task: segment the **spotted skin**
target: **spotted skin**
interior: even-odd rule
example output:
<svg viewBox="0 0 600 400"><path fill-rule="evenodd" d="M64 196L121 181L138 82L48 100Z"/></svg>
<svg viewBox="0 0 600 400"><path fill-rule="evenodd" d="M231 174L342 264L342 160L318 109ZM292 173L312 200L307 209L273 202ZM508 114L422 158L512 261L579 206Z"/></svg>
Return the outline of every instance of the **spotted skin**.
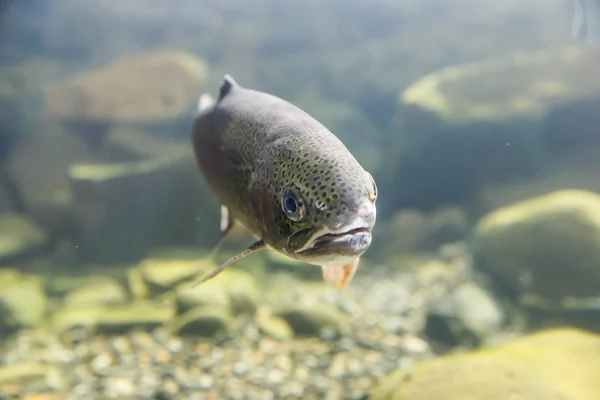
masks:
<svg viewBox="0 0 600 400"><path fill-rule="evenodd" d="M375 202L377 189L374 181L339 139L325 127L301 109L275 96L243 87L227 76L221 88L220 95L215 104L200 112L195 122L192 136L197 162L207 181L219 200L228 210L231 218L246 227L253 236L264 241L267 246L292 258L320 265L329 260L334 263L355 259L363 253L370 243L370 232L375 222ZM331 232L335 233L357 224L358 220L368 235L345 243L327 245L316 248L305 248L321 233ZM291 218L284 210L287 197L293 197L299 218Z"/></svg>

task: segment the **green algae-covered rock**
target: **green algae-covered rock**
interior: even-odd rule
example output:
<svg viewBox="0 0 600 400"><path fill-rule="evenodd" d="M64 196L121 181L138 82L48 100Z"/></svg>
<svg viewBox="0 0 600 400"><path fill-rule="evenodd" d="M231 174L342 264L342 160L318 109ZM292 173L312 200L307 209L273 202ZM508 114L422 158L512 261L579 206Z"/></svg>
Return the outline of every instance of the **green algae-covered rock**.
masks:
<svg viewBox="0 0 600 400"><path fill-rule="evenodd" d="M200 306L190 310L179 316L175 319L172 325L172 331L180 335L207 337L213 337L217 335L228 331L232 324L232 317L229 309L225 307L219 306L210 307L206 306Z"/></svg>
<svg viewBox="0 0 600 400"><path fill-rule="evenodd" d="M587 46L556 46L537 51L530 51L447 67L427 75L406 88L399 96L403 129L394 145L388 147L399 149L390 168L397 172L392 181L401 183L385 198L392 199L398 207L427 209L449 204L469 204L484 185L501 182L538 177L559 158L576 154L583 148L599 145L594 128L600 123L600 81L594 78L600 66L600 55Z"/></svg>
<svg viewBox="0 0 600 400"><path fill-rule="evenodd" d="M22 279L14 282L0 289L0 333L10 333L23 328L31 328L36 327L41 324L45 317L48 307L48 300L41 281L33 277L23 277Z"/></svg>
<svg viewBox="0 0 600 400"><path fill-rule="evenodd" d="M73 290L66 294L63 300L65 304L71 307L85 307L99 305L114 305L123 304L128 300L125 288L119 283L119 282L107 279L103 282L101 281L96 284L81 287Z"/></svg>
<svg viewBox="0 0 600 400"><path fill-rule="evenodd" d="M416 364L412 368L397 370L383 379L372 392L369 400L517 400L596 400L600 398L600 336L574 329L556 329L529 335L493 348L485 349L469 353L446 356Z"/></svg>
<svg viewBox="0 0 600 400"><path fill-rule="evenodd" d="M182 313L192 308L199 306L220 306L228 308L234 314L253 314L257 307L261 295L258 281L254 279L252 275L242 270L230 269L221 273L217 278L207 281L196 287L192 287L197 278L182 283L177 286L175 290L178 309L178 313ZM210 262L206 262L203 268L213 269L218 266ZM201 271L204 274L208 271Z"/></svg>
<svg viewBox="0 0 600 400"><path fill-rule="evenodd" d="M490 213L480 221L476 228L473 243L474 259L477 266L504 280L520 293L526 293L554 303L600 296L600 196L590 192L575 190L561 190L502 208Z"/></svg>
<svg viewBox="0 0 600 400"><path fill-rule="evenodd" d="M330 332L335 335L339 335L347 332L349 328L348 316L331 306L321 304L305 305L295 305L291 304L281 308L276 314L288 323L291 327L296 335L305 336L320 336L326 333Z"/></svg>
<svg viewBox="0 0 600 400"><path fill-rule="evenodd" d="M166 324L172 320L175 315L174 305L170 304L157 304L147 301L139 301L129 304L114 306L106 306L102 305L91 307L63 307L52 315L52 328L57 332L62 333L77 328L82 327L104 333L113 334L123 333L138 329L145 330L150 330Z"/></svg>

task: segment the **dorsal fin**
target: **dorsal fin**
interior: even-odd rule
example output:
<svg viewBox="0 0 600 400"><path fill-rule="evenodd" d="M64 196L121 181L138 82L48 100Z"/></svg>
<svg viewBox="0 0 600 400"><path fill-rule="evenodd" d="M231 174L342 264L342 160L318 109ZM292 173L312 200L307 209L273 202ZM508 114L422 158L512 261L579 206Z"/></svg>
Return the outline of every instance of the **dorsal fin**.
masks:
<svg viewBox="0 0 600 400"><path fill-rule="evenodd" d="M228 74L225 74L223 81L220 88L218 101L222 100L229 92L230 92L233 87L238 85L236 81Z"/></svg>

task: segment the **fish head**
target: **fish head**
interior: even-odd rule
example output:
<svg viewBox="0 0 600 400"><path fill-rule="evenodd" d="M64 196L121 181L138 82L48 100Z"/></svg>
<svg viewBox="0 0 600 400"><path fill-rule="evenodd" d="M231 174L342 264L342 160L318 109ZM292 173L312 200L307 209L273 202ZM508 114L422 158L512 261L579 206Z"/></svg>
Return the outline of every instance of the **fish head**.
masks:
<svg viewBox="0 0 600 400"><path fill-rule="evenodd" d="M376 221L377 186L371 174L364 170L351 155L334 155L330 158L326 155L315 155L308 152L301 152L301 156L292 157L295 161L293 165L279 165L271 182L272 202L278 209L271 215L273 219L267 239L270 237L275 249L295 259L315 265L344 265L362 255L370 246L372 239L372 231Z"/></svg>

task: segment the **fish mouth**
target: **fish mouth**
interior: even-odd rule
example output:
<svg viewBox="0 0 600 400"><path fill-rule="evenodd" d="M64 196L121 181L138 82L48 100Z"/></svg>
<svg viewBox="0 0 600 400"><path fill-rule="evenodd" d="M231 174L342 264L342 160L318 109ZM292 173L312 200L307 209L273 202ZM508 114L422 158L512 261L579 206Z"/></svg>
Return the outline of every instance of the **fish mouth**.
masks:
<svg viewBox="0 0 600 400"><path fill-rule="evenodd" d="M372 236L369 227L364 225L348 227L348 228L342 231L323 231L315 233L307 243L301 248L296 251L296 254L301 257L332 256L336 255L357 256L365 252L371 243Z"/></svg>
<svg viewBox="0 0 600 400"><path fill-rule="evenodd" d="M313 239L311 248L314 249L326 246L332 243L337 242L343 241L347 239L352 236L362 234L366 234L371 235L367 228L363 227L359 227L344 232L338 233L326 233L316 237Z"/></svg>

